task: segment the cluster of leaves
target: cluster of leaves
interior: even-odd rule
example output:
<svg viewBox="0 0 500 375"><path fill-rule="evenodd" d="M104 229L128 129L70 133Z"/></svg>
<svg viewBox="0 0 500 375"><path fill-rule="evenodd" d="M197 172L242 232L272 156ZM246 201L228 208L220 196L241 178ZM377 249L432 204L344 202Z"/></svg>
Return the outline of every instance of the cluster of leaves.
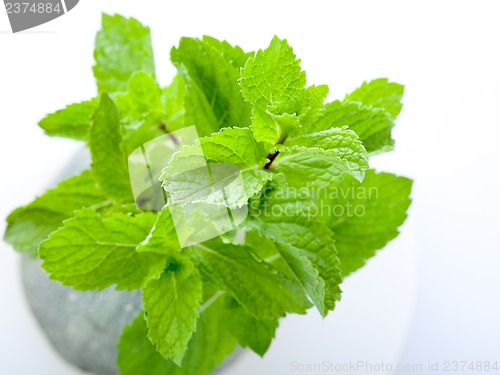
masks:
<svg viewBox="0 0 500 375"><path fill-rule="evenodd" d="M44 118L39 125L50 135L86 141L92 155L92 168L65 181L9 215L5 239L21 252L40 257L51 278L79 290L99 290L113 286L125 290L142 289L143 311L124 331L119 344L119 366L122 375L167 374L202 375L210 372L239 345L264 355L274 337L279 319L290 313L303 314L314 305L324 317L340 298L341 279L362 266L368 258L397 235L410 203L411 180L386 173L377 173L369 168L368 156L392 149L391 129L401 109L402 86L381 78L364 84L342 100L325 103L328 86L306 86L306 76L287 41L275 37L267 49L252 54L210 37L181 39L179 46L171 50L171 59L179 73L168 87L161 87L156 79L149 29L134 19L103 15L103 29L97 34L94 69L99 95L88 101L71 105ZM127 156L137 147L158 136L195 123L207 161L233 164L240 167L247 194L233 199L234 206L249 204L250 215L237 232L181 249L168 208L158 212L143 211L134 204L127 168ZM362 206L362 216L324 212L311 216L311 208L321 206L337 207ZM330 193L350 190L353 194L292 194L306 186ZM191 155L189 149L184 147L167 166ZM359 194L375 188L377 195ZM270 208L274 215L264 214Z"/></svg>

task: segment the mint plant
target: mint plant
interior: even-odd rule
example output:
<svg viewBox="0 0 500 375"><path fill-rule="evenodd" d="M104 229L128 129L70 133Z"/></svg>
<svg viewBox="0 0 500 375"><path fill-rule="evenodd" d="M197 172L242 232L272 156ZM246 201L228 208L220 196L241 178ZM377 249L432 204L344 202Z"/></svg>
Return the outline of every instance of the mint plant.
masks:
<svg viewBox="0 0 500 375"><path fill-rule="evenodd" d="M5 238L17 251L42 260L42 265L52 279L78 290L101 290L112 286L122 290L142 289L143 311L124 331L120 340L118 364L122 375L207 375L238 346L247 347L263 357L272 342L280 319L291 313L303 314L314 306L324 318L341 298L340 282L398 235L398 227L404 222L410 202L411 180L370 169L369 156L394 149L391 132L402 106L403 87L384 78L367 82L341 100L327 101L328 86L306 86L306 75L288 42L275 37L266 49L253 53L210 37L184 38L171 50L171 59L179 73L166 88L157 83L149 29L134 19L105 15L96 39L94 72L98 90L98 96L48 115L39 123L49 136L63 136L87 143L93 163L86 171L63 182L9 215ZM227 189L224 201L207 194L202 203L248 209L248 217L236 229L202 243L181 247L168 203L161 211L144 210L135 203L126 158L149 140L195 124L204 159L209 165L221 163L238 167L245 191ZM160 177L166 197L185 192L189 186L178 179L183 171L201 157L188 144L166 161ZM188 194L179 194L179 204L192 205Z"/></svg>

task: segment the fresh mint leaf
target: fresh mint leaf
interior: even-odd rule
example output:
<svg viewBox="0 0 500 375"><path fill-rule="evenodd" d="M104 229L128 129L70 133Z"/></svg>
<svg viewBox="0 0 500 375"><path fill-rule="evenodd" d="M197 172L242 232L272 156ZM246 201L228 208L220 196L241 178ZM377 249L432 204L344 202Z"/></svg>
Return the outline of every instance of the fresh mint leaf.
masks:
<svg viewBox="0 0 500 375"><path fill-rule="evenodd" d="M162 90L161 100L165 111L166 123L166 127L167 131L175 131L185 126L185 112L184 101L186 90L184 81L180 75L176 75L169 86L168 86Z"/></svg>
<svg viewBox="0 0 500 375"><path fill-rule="evenodd" d="M272 145L280 143L290 135L296 132L301 126L297 112L308 112L304 107L306 103L304 86L306 82L305 73L300 70L300 61L296 57L286 40L281 40L275 37L265 51L259 50L254 58L250 58L241 73L240 85L244 98L253 105L251 129L257 141L268 143Z"/></svg>
<svg viewBox="0 0 500 375"><path fill-rule="evenodd" d="M304 289L309 297L323 317L327 316L328 311L325 305L325 281L319 276L319 272L312 265L309 259L297 249L288 245L277 243L277 247L282 258L285 260L296 279Z"/></svg>
<svg viewBox="0 0 500 375"><path fill-rule="evenodd" d="M372 155L378 153L393 150L394 142L391 137L391 131L394 126L394 122L389 113L381 109L366 107L359 103L334 101L325 105L325 109L322 116L311 127L309 131L311 133L324 131L333 128L341 128L347 126L358 135L367 151Z"/></svg>
<svg viewBox="0 0 500 375"><path fill-rule="evenodd" d="M265 165L266 152L254 139L251 131L247 128L224 128L208 137L200 139L200 143L203 150L203 153L208 160L216 161L216 162L233 164L243 168L257 167Z"/></svg>
<svg viewBox="0 0 500 375"><path fill-rule="evenodd" d="M7 227L4 238L6 242L10 243L16 250L27 254L34 257L36 256L39 242L47 238L47 236L61 226L64 220L72 216L76 210L95 205L101 204L105 199L102 194L97 188L90 171L86 171L79 175L72 177L67 180L62 182L55 188L49 190L45 193L26 206L18 208L9 215L7 219Z"/></svg>
<svg viewBox="0 0 500 375"><path fill-rule="evenodd" d="M177 204L202 204L220 206L224 206L228 208L235 209L244 207L247 203L249 198L260 191L266 183L273 175L267 171L259 170L241 170L232 164L209 163L206 167L202 167L174 174L163 182L164 189L168 192L170 199L170 203Z"/></svg>
<svg viewBox="0 0 500 375"><path fill-rule="evenodd" d="M258 51L254 58L249 59L241 73L240 85L244 98L256 106L264 110L268 110L274 114L292 113L287 110L304 88L306 83L306 77L305 72L301 71L300 63L287 41L274 37L270 45L267 49Z"/></svg>
<svg viewBox="0 0 500 375"><path fill-rule="evenodd" d="M218 298L219 294L215 294L205 298L204 303L200 309L200 317L194 334L189 344L188 349L182 363L182 368L177 368L168 373L170 375L199 375L211 373L236 347L236 341L232 334L223 317L227 302L224 296Z"/></svg>
<svg viewBox="0 0 500 375"><path fill-rule="evenodd" d="M241 47L232 45L226 41L221 41L215 38L204 35L203 38L203 42L217 50L224 58L227 62L239 70L244 66L248 59L254 55L254 52L245 52Z"/></svg>
<svg viewBox="0 0 500 375"><path fill-rule="evenodd" d="M177 259L170 263L165 272L158 277L150 280L143 289L143 298L148 328L148 336L160 354L167 359L171 359L176 365L181 366L189 341L196 328L196 324L199 317L198 309L202 301L202 283L199 275L187 257L183 257L182 260ZM189 268L188 272L183 271L185 267Z"/></svg>
<svg viewBox="0 0 500 375"><path fill-rule="evenodd" d="M150 75L143 72L138 72L133 74L128 83L127 92L116 95L115 101L120 113L120 122L124 130L123 135L123 145L127 155L133 152L134 150L155 138L166 133L166 117L164 105L162 101L162 92L156 80Z"/></svg>
<svg viewBox="0 0 500 375"><path fill-rule="evenodd" d="M329 89L327 85L314 86L314 85L305 89L298 95L297 102L298 109L297 112L300 118L300 123L302 127L307 128L313 124L321 116L324 106L324 102L329 92Z"/></svg>
<svg viewBox="0 0 500 375"><path fill-rule="evenodd" d="M410 195L412 184L411 180L388 173L378 173L369 169L364 180L361 184L353 179L347 179L328 194L333 197L329 203L333 206L344 207L342 216L331 215L327 221L328 226L335 232L335 242L341 262L342 271L344 275L350 274L365 264L366 260L374 255L376 251L384 246L399 234L398 229L403 223L407 216L406 212L411 202Z"/></svg>
<svg viewBox="0 0 500 375"><path fill-rule="evenodd" d="M227 309L225 310L224 321L226 321L229 329L233 336L237 339L240 346L244 347L248 347L260 356L263 357L269 348L274 337L279 323L277 319L258 319L250 314L234 300L229 301Z"/></svg>
<svg viewBox="0 0 500 375"><path fill-rule="evenodd" d="M210 298L210 296L202 307L195 332L188 345L188 349L182 363L182 368L169 361L165 360L156 350L147 337L148 329L142 312L124 331L118 345L119 350L118 363L121 375L205 375L213 370L235 349L236 341L231 332L225 319L226 302L225 298Z"/></svg>
<svg viewBox="0 0 500 375"><path fill-rule="evenodd" d="M142 311L134 321L124 328L123 332L118 344L119 353L118 358L118 365L120 370L119 375L171 375L175 371L182 371L173 362L165 360L148 339L148 328Z"/></svg>
<svg viewBox="0 0 500 375"><path fill-rule="evenodd" d="M51 278L79 290L86 290L103 289L113 285L120 289L139 289L148 276L159 267L163 266L164 255L152 253L137 253L136 248L148 235L155 220L155 215L147 213L131 216L119 213L103 219L93 209L84 209L77 212L75 216L65 221L63 227L50 234L47 240L40 243L39 250L39 255L43 262L42 267L50 274Z"/></svg>
<svg viewBox="0 0 500 375"><path fill-rule="evenodd" d="M138 72L133 74L128 83L128 91L116 95L116 103L120 113L120 120L124 130L123 140L127 154L129 154L146 143L168 132L174 131L184 127L184 101L185 89L183 79L177 75L169 86L161 89L153 76L143 72Z"/></svg>
<svg viewBox="0 0 500 375"><path fill-rule="evenodd" d="M358 102L370 107L383 110L388 113L394 119L396 119L402 108L401 100L404 93L404 86L393 82L389 82L387 78L379 78L369 82L365 82L358 88L346 96L344 101L353 102Z"/></svg>
<svg viewBox="0 0 500 375"><path fill-rule="evenodd" d="M329 230L326 225L303 214L289 215L285 207L286 203L277 198L275 202L267 207L260 208L260 215L254 216L249 224L259 230L263 235L268 236L276 241L288 244L299 250L301 255L307 256L312 266L319 271L319 276L325 281L325 306L327 310L333 310L335 306L335 302L340 300L340 285L342 281L342 276L340 268L340 263L335 245L333 232Z"/></svg>
<svg viewBox="0 0 500 375"><path fill-rule="evenodd" d="M281 137L281 133L280 122L276 115L271 114L268 111L257 106L254 106L252 113L252 122L251 129L257 141L267 143L271 145L275 145L279 142ZM285 117L288 115L283 115L281 116Z"/></svg>
<svg viewBox="0 0 500 375"><path fill-rule="evenodd" d="M176 203L203 203L223 205L233 208L245 205L250 197L260 192L267 181L272 180L273 174L262 168L267 162L266 152L262 146L254 140L252 132L247 128L224 128L208 137L199 139L200 146L187 146L175 155L160 177L166 190L172 194ZM231 183L241 175L242 184ZM225 188L225 194L221 194L221 188ZM208 170L205 161L209 161Z"/></svg>
<svg viewBox="0 0 500 375"><path fill-rule="evenodd" d="M367 83L366 82L352 93L347 95L343 101L335 101L326 105L322 115L312 126L311 131L315 132L347 126L359 136L368 152L373 155L393 149L394 142L391 136L391 131L394 126L394 121L402 109L401 99L405 88L398 84L389 82L385 79L378 79Z"/></svg>
<svg viewBox="0 0 500 375"><path fill-rule="evenodd" d="M58 136L70 138L77 140L87 140L88 130L90 126L91 118L97 106L98 101L96 98L91 100L69 105L63 109L55 112L48 115L39 122L39 126L44 129L47 135L52 136Z"/></svg>
<svg viewBox="0 0 500 375"><path fill-rule="evenodd" d="M302 287L323 317L328 313L325 304L325 281L319 276L319 272L313 267L309 259L297 249L287 244L278 242L263 236L255 229L246 233L245 239L245 243L251 247L263 260L273 265L278 270Z"/></svg>
<svg viewBox="0 0 500 375"><path fill-rule="evenodd" d="M99 187L108 197L121 202L132 201L132 194L128 171L127 157L123 148L121 127L119 119L118 111L113 101L106 95L102 95L100 99L99 105L94 114L92 124L89 130L89 140L88 145L92 155L93 171L95 179Z"/></svg>
<svg viewBox="0 0 500 375"><path fill-rule="evenodd" d="M130 77L137 71L143 71L155 77L155 67L149 27L143 26L140 22L133 18L128 19L119 15L112 15L103 14L102 19L102 28L97 34L95 42L94 58L96 63L93 68L99 92L110 93L124 91L127 89L127 83Z"/></svg>
<svg viewBox="0 0 500 375"><path fill-rule="evenodd" d="M180 245L177 236L175 227L169 209L164 209L158 214L152 230L144 241L140 243L137 249L138 252L151 252L168 255L180 251Z"/></svg>
<svg viewBox="0 0 500 375"><path fill-rule="evenodd" d="M133 74L127 84L127 92L116 95L116 104L123 116L121 116L128 128L137 128L150 113L160 112L162 107L161 98L161 90L154 77L144 72L140 71Z"/></svg>
<svg viewBox="0 0 500 375"><path fill-rule="evenodd" d="M358 135L347 127L340 128L332 128L317 132L312 132L286 141L284 145L294 145L315 148L313 147L321 148L325 150L335 150L339 157L347 159L351 159L357 164L361 164L366 167L368 164L368 158L362 142L359 139Z"/></svg>
<svg viewBox="0 0 500 375"><path fill-rule="evenodd" d="M186 83L186 91L185 104L187 125L196 125L199 136L207 136L223 127L232 126L246 126L250 124L250 117L251 105L244 101L238 85L239 68L233 64L244 59L244 53L237 47L231 48L227 43L215 41L211 38L198 39L192 38L182 38L178 47L174 47L171 52L171 59ZM235 60L234 55L240 56Z"/></svg>
<svg viewBox="0 0 500 375"><path fill-rule="evenodd" d="M350 174L358 179L362 179L364 172L369 166L367 153L362 142L358 137L356 133L346 127L341 128L331 128L323 131L310 133L285 141L285 146L301 146L311 148L320 148L335 156L332 160L332 163L338 163L339 159L345 170Z"/></svg>
<svg viewBox="0 0 500 375"><path fill-rule="evenodd" d="M238 301L244 308L257 318L264 319L273 319L283 316L287 313L296 313L303 314L310 305L304 294L297 286L264 262L258 259L249 247L241 245L225 244L220 239L215 239L191 247L190 252L205 279L215 287L225 291Z"/></svg>
<svg viewBox="0 0 500 375"><path fill-rule="evenodd" d="M291 186L298 187L321 188L330 186L333 181L341 182L347 173L352 174L356 179L362 180L364 175L364 169L366 169L366 165L360 166L354 162L340 158L335 150L326 150L319 148L312 148L300 146L293 146L289 147L280 147L281 152L272 165L271 169L281 172L285 176L287 183ZM357 159L358 163L363 163L363 160ZM364 159L365 164L367 159Z"/></svg>
<svg viewBox="0 0 500 375"><path fill-rule="evenodd" d="M244 68L241 75L240 84L244 97L253 104L252 121L251 127L256 140L274 145L282 142L291 136L304 133L321 116L324 106L324 102L329 90L327 85L311 86L305 89L306 79L305 72L301 71L300 64L293 51L286 41L275 37L266 50L257 52L255 58L250 58Z"/></svg>
<svg viewBox="0 0 500 375"><path fill-rule="evenodd" d="M240 241L247 246L251 247L253 252L261 259L267 263L271 264L275 268L281 273L291 280L295 280L295 277L287 263L280 254L275 242L272 238L262 235L258 229L245 227L244 232L244 238Z"/></svg>

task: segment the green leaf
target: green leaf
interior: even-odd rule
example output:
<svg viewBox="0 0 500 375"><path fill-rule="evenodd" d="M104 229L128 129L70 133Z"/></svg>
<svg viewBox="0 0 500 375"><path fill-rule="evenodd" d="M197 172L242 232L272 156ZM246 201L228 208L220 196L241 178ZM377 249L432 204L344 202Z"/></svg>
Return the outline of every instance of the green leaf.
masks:
<svg viewBox="0 0 500 375"><path fill-rule="evenodd" d="M368 82L364 82L361 86L345 97L345 101L356 102L362 103L363 105L382 110L390 114L393 119L396 119L402 108L401 100L404 93L404 86L396 83L390 82L385 78L380 78Z"/></svg>
<svg viewBox="0 0 500 375"><path fill-rule="evenodd" d="M155 348L147 338L148 329L142 312L124 331L118 345L119 350L118 363L121 375L204 375L209 373L219 365L229 353L233 351L236 345L236 341L230 331L224 316L224 312L226 308L226 302L224 298L208 299L197 323L196 331L188 344L188 348L181 367L176 366L172 361L167 361L157 352Z"/></svg>
<svg viewBox="0 0 500 375"><path fill-rule="evenodd" d="M334 310L336 300L340 300L340 290L339 286L342 281L340 263L335 245L333 232L328 229L326 225L308 216L299 214L290 215L286 209L286 201L280 197L276 199L268 198L267 207L260 208L258 216L254 216L249 224L259 230L263 235L268 236L276 241L292 246L299 250L299 254L307 257L313 267L319 271L319 276L325 281L325 306L327 310ZM323 312L321 306L318 302L320 312ZM302 278L311 276L303 274ZM308 273L313 272L309 269Z"/></svg>
<svg viewBox="0 0 500 375"><path fill-rule="evenodd" d="M275 116L269 112L255 105L252 112L252 122L251 129L254 135L255 139L259 142L263 142L268 143L272 145L276 144L280 141L281 135L281 129L279 123Z"/></svg>
<svg viewBox="0 0 500 375"><path fill-rule="evenodd" d="M127 83L132 74L138 71L143 71L155 77L155 67L149 27L143 26L140 22L133 18L128 19L118 15L111 16L103 13L102 18L102 28L97 34L95 44L94 56L96 63L93 68L99 92L109 93L123 91L127 90Z"/></svg>
<svg viewBox="0 0 500 375"><path fill-rule="evenodd" d="M376 173L372 170L368 170L365 179L361 184L353 179L347 179L341 184L333 189L330 193L330 205L338 208L332 212L344 213L341 215L331 215L327 220L327 224L335 233L336 245L341 262L343 275L348 275L364 265L367 259L375 255L376 250L380 249L399 234L398 227L402 225L407 216L406 212L411 202L410 195L412 184L411 180L388 173Z"/></svg>
<svg viewBox="0 0 500 375"><path fill-rule="evenodd" d="M381 109L365 107L359 103L334 101L325 105L325 109L322 115L315 124L312 125L309 131L310 133L319 132L333 128L342 128L346 125L357 134L362 141L365 148L371 154L375 154L393 149L394 142L391 137L391 131L394 126L394 121L388 113Z"/></svg>
<svg viewBox="0 0 500 375"><path fill-rule="evenodd" d="M254 352L263 357L269 348L274 337L279 323L277 319L258 319L247 312L233 299L229 302L228 307L225 312L224 321L226 321L230 331L236 338L240 346L251 348Z"/></svg>
<svg viewBox="0 0 500 375"><path fill-rule="evenodd" d="M230 331L223 317L226 304L225 298L205 298L205 302L200 311L200 318L197 325L196 332L189 343L188 350L184 358L181 369L177 368L168 373L170 375L200 375L209 373L223 362L227 355L234 351L236 345L236 341Z"/></svg>
<svg viewBox="0 0 500 375"><path fill-rule="evenodd" d="M247 203L248 199L261 191L266 182L272 179L273 174L261 168L267 163L266 152L262 146L255 141L251 131L247 128L224 128L208 137L199 140L201 147L195 146L185 146L182 151L175 154L173 158L160 177L164 187L172 196L176 203L204 203L222 205L233 208L241 207ZM241 183L232 183L241 176ZM221 188L225 188L225 194L221 193ZM208 168L206 164L205 157L209 161Z"/></svg>
<svg viewBox="0 0 500 375"><path fill-rule="evenodd" d="M163 185L164 189L168 192L171 204L205 204L218 206L222 206L233 209L244 207L248 203L248 199L261 191L263 186L274 176L267 171L254 169L248 170L241 170L233 164L229 164L209 163L207 167L201 167L183 172L175 173L164 180ZM165 171L170 173L172 166Z"/></svg>
<svg viewBox="0 0 500 375"><path fill-rule="evenodd" d="M295 276L286 262L279 252L276 244L277 242L271 238L264 235L258 230L251 227L249 228L245 228L244 239L239 242L247 246L251 247L253 252L262 260L270 264L281 273L291 280L295 280Z"/></svg>
<svg viewBox="0 0 500 375"><path fill-rule="evenodd" d="M298 108L297 113L300 119L300 125L305 128L307 128L313 124L321 115L324 108L324 102L329 92L329 89L327 85L314 86L314 85L307 88L300 93L297 99L297 106Z"/></svg>
<svg viewBox="0 0 500 375"><path fill-rule="evenodd" d="M313 267L310 260L297 249L284 244L277 243L277 247L281 256L286 262L299 283L304 289L309 297L324 318L328 312L325 305L325 281L319 276L319 272Z"/></svg>
<svg viewBox="0 0 500 375"><path fill-rule="evenodd" d="M127 155L131 153L137 148L142 146L147 142L166 133L166 116L162 101L162 92L154 77L141 71L133 74L128 83L128 91L117 95L115 101L120 113L120 121L124 128L123 143Z"/></svg>
<svg viewBox="0 0 500 375"><path fill-rule="evenodd" d="M132 201L132 194L128 171L127 157L123 149L121 129L117 109L112 100L106 95L102 95L91 126L89 132L89 140L88 144L91 152L92 158L94 176L97 183L106 196L121 202Z"/></svg>
<svg viewBox="0 0 500 375"><path fill-rule="evenodd" d="M16 250L30 255L31 256L36 256L39 242L47 238L50 233L54 231L62 225L63 220L73 216L73 212L82 208L99 204L105 200L102 194L97 188L90 171L85 171L80 175L72 177L65 181L60 183L57 187L49 190L44 194L36 198L33 202L26 206L14 210L7 218L7 227L4 238L6 242L10 243Z"/></svg>
<svg viewBox="0 0 500 375"><path fill-rule="evenodd" d="M362 181L364 174L366 159L357 160L362 166L348 160L340 158L335 150L326 150L319 148L311 148L299 146L292 146L290 147L282 147L279 155L272 164L271 169L281 172L285 177L288 184L295 187L321 188L330 186L334 181L339 182L343 180L346 174L351 174L358 179Z"/></svg>
<svg viewBox="0 0 500 375"><path fill-rule="evenodd" d="M214 41L214 38L206 38L202 40L193 38L182 38L178 47L171 50L171 59L186 83L186 91L185 104L187 125L196 125L199 136L207 136L223 127L234 126L246 126L250 124L250 116L251 106L244 101L238 85L239 68L233 65L238 61L243 61L242 57L233 60L233 55L240 54L241 49L235 47L232 51L227 43ZM219 48L223 48L222 52Z"/></svg>
<svg viewBox="0 0 500 375"><path fill-rule="evenodd" d="M278 270L301 286L322 315L326 317L327 311L325 304L325 282L319 275L319 273L312 265L306 254L302 254L301 250L295 248L287 244L278 242L264 236L254 229L246 233L245 240L245 244L251 246L256 253L265 261L273 265Z"/></svg>
<svg viewBox="0 0 500 375"><path fill-rule="evenodd" d="M55 112L48 115L39 122L39 126L44 129L47 135L52 136L58 136L70 138L77 140L87 140L88 130L90 126L91 118L97 106L98 100L95 98L91 100L73 104L67 106L63 109Z"/></svg>
<svg viewBox="0 0 500 375"><path fill-rule="evenodd" d="M240 85L244 98L263 110L269 110L274 114L293 113L286 110L304 88L306 83L306 76L300 67L300 60L297 59L287 41L274 37L270 45L267 49L258 51L254 58L249 59L241 73Z"/></svg>
<svg viewBox="0 0 500 375"><path fill-rule="evenodd" d="M247 128L225 128L220 131L207 138L200 139L200 143L202 147L204 156L210 161L219 163L232 164L239 167L245 189L244 193L236 189L230 190L226 193L229 202L234 202L228 206L234 206L241 207L242 204L246 204L249 198L260 192L265 184L273 178L273 174L261 168L267 163L267 153L261 144L256 142L251 131Z"/></svg>
<svg viewBox="0 0 500 375"><path fill-rule="evenodd" d="M310 305L303 293L297 286L282 275L278 273L269 265L256 257L250 248L242 245L226 244L217 238L191 247L190 252L195 259L204 279L216 287L227 292L233 297L248 311L257 318L266 319L274 319L293 312L303 314Z"/></svg>
<svg viewBox="0 0 500 375"><path fill-rule="evenodd" d="M326 150L335 150L340 158L351 159L357 164L361 164L367 167L367 155L362 143L356 133L345 126L341 128L332 128L322 131L309 133L298 137L287 140L284 144L287 145L295 145L313 148L316 147Z"/></svg>
<svg viewBox="0 0 500 375"><path fill-rule="evenodd" d="M181 371L172 361L166 361L156 350L147 337L148 328L142 311L134 321L124 328L123 332L118 344L119 353L118 358L118 364L120 371L120 375L171 375L175 371Z"/></svg>
<svg viewBox="0 0 500 375"><path fill-rule="evenodd" d="M116 102L120 112L120 119L125 129L124 136L124 144L128 155L146 143L168 132L174 131L184 127L184 98L185 92L184 83L181 77L177 75L169 86L163 89L160 88L154 77L143 72L137 72L133 74L128 83L128 88L127 92L116 95Z"/></svg>
<svg viewBox="0 0 500 375"><path fill-rule="evenodd" d="M252 123L251 128L257 140L273 145L281 142L291 136L305 132L321 115L324 106L324 102L329 90L326 85L305 87L306 81L305 72L301 71L300 64L293 51L286 41L275 37L268 48L263 51L259 51L254 58L249 59L242 72L240 83L244 97L254 105L252 116Z"/></svg>
<svg viewBox="0 0 500 375"><path fill-rule="evenodd" d="M368 156L366 150L356 134L356 133L346 127L341 128L331 128L323 131L311 133L285 141L285 146L301 146L311 148L320 148L325 150L336 157L334 163L340 161L343 166L350 174L358 179L362 179L365 170L369 167Z"/></svg>
<svg viewBox="0 0 500 375"><path fill-rule="evenodd" d="M215 38L204 35L203 38L203 42L208 45L219 51L226 61L233 66L239 71L245 64L250 57L253 57L254 52L246 52L238 46L233 46L225 40L221 41Z"/></svg>
<svg viewBox="0 0 500 375"><path fill-rule="evenodd" d="M379 79L364 84L352 93L346 96L345 101L335 101L326 105L323 115L312 125L311 132L323 131L333 127L338 128L347 126L357 134L370 155L392 150L395 143L391 137L391 131L394 126L394 121L402 108L401 99L405 87L394 83L390 83L385 79Z"/></svg>
<svg viewBox="0 0 500 375"><path fill-rule="evenodd" d="M51 278L79 290L86 290L103 289L116 284L118 289L137 289L141 287L145 279L158 267L163 267L164 256L159 254L136 252L136 246L145 239L154 223L156 215L147 213L131 216L119 213L103 219L93 209L84 209L77 212L75 216L65 221L64 226L49 235L48 239L40 243L39 255L43 262L42 267L49 273Z"/></svg>
<svg viewBox="0 0 500 375"><path fill-rule="evenodd" d="M243 168L263 166L265 163L266 152L254 139L251 131L247 128L225 128L213 134L209 137L200 139L200 143L202 147L204 156L209 160L215 161L221 163L233 164Z"/></svg>
<svg viewBox="0 0 500 375"><path fill-rule="evenodd" d="M122 114L122 118L127 127L137 128L143 120L152 114L160 112L162 108L161 97L161 91L154 77L146 73L140 71L133 74L127 84L127 91L116 96L116 104Z"/></svg>
<svg viewBox="0 0 500 375"><path fill-rule="evenodd" d="M161 98L163 106L165 110L166 124L166 129L169 131L174 131L184 127L185 121L185 111L184 104L185 92L186 90L184 81L180 75L176 75L169 86L163 89Z"/></svg>
<svg viewBox="0 0 500 375"><path fill-rule="evenodd" d="M171 254L180 251L180 245L178 240L176 230L171 215L169 208L162 210L157 217L153 227L146 239L138 245L137 252L152 252L160 254Z"/></svg>
<svg viewBox="0 0 500 375"><path fill-rule="evenodd" d="M181 261L175 261L170 264L164 273L157 278L151 279L145 286L143 290L143 298L148 328L148 336L160 354L167 359L172 359L175 364L181 366L189 341L196 328L196 323L199 316L198 310L203 298L201 278L188 258L184 257ZM186 267L190 268L188 272L178 271ZM190 266L185 266L183 262L188 262Z"/></svg>

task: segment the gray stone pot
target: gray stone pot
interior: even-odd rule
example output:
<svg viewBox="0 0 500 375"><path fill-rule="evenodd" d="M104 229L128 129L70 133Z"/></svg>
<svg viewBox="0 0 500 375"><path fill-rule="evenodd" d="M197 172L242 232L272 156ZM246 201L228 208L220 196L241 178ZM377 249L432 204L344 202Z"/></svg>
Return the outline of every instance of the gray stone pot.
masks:
<svg viewBox="0 0 500 375"><path fill-rule="evenodd" d="M141 299L140 292L129 292L117 291L111 288L98 292L81 292L52 281L41 267L39 261L24 257L21 264L22 270L22 279L25 293L30 306L40 326L56 350L69 362L81 369L99 375L115 375L119 373L116 365L117 351L116 345L124 327L135 318L141 309Z"/></svg>

